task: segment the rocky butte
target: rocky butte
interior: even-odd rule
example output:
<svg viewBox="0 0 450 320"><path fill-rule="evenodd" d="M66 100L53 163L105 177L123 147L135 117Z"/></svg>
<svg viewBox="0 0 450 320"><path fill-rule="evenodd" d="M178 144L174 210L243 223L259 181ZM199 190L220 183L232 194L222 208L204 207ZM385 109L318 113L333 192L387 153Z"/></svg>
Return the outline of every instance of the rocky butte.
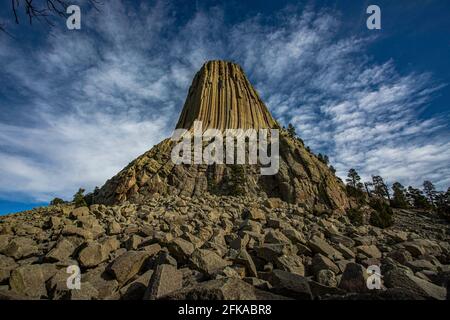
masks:
<svg viewBox="0 0 450 320"><path fill-rule="evenodd" d="M347 195L344 185L328 166L307 150L300 139L280 128L239 66L226 61L208 61L195 76L176 127L191 130L195 121L202 121L204 127L222 130L240 128L279 129L279 170L277 174L265 176L259 174L259 164L247 165L213 164L174 165L170 157L173 141L166 139L136 159L92 194L85 196L88 206L72 203L58 204L0 217L0 299L248 299L319 299L446 299L450 270L449 225L436 216L409 210L395 210L393 225L383 229L366 223L375 210L366 205L368 199L356 199ZM67 284L69 277L80 276L80 289L70 289ZM363 212L358 224L352 217L357 204ZM367 270L378 270L375 275Z"/></svg>
<svg viewBox="0 0 450 320"><path fill-rule="evenodd" d="M260 176L258 166L210 165L192 165L186 166L174 165L170 158L173 142L166 139L132 162L128 166L107 182L94 196L95 203L115 204L127 201L134 203L142 203L156 195L176 194L182 196L200 196L206 193L221 195L238 195L277 197L289 203L299 204L309 209L322 211L328 209L343 213L349 205L344 186L329 168L314 155L308 152L301 141L289 135L283 130L280 134L280 157L279 172L273 176ZM191 129L195 121L202 121L203 129L212 128L217 129L280 128L245 75L241 67L231 62L221 61L208 61L195 76L188 93L186 101L177 124L177 128Z"/></svg>

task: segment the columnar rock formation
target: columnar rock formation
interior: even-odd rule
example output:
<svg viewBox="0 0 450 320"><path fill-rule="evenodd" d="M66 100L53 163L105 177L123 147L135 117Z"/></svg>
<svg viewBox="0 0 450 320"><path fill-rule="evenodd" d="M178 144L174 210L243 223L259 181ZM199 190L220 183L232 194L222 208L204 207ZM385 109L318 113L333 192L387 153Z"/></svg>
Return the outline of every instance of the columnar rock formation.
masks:
<svg viewBox="0 0 450 320"><path fill-rule="evenodd" d="M243 129L252 128L256 129L263 128L273 128L278 126L259 96L248 80L240 66L232 62L220 61L209 61L203 65L200 71L196 74L189 90L187 98L178 122L177 128L183 128L188 129L192 127L194 120L201 120L204 128L227 129L232 128Z"/></svg>
<svg viewBox="0 0 450 320"><path fill-rule="evenodd" d="M280 140L280 168L277 175L261 176L257 165L174 165L170 156L173 144L168 138L133 161L89 198L89 206L72 203L58 204L0 217L0 299L133 299L223 299L227 300L330 299L372 300L391 299L449 299L447 287L450 282L450 225L435 213L406 210L394 210L393 225L385 229L371 225L354 213L368 218L375 210L365 204L349 215L332 215L343 211L350 205L342 184L328 167L304 147L302 141L281 129ZM193 83L178 127L191 128L194 119L208 121L207 127L229 128L241 125L244 118L255 128L277 126L238 66L223 62L206 63ZM382 286L375 290L369 290L367 266L381 266ZM81 283L78 289L68 288L68 266L80 271ZM246 92L246 98L239 99L239 92ZM223 82L231 84L220 88Z"/></svg>
<svg viewBox="0 0 450 320"><path fill-rule="evenodd" d="M173 143L168 138L135 160L103 186L94 196L95 203L117 204L127 201L135 203L144 203L156 194L160 195L173 194L188 196L202 195L206 192L221 195L233 195L278 197L285 201L321 211L330 210L342 213L349 205L344 186L329 168L305 148L301 140L290 136L282 129L280 135L280 151L279 172L272 176L260 176L260 165L175 165L170 159ZM177 128L191 129L195 120L202 120L203 129L210 128L220 129L237 128L279 128L278 124L273 118L244 74L240 66L230 62L218 61L211 61L206 63L196 75L190 88Z"/></svg>

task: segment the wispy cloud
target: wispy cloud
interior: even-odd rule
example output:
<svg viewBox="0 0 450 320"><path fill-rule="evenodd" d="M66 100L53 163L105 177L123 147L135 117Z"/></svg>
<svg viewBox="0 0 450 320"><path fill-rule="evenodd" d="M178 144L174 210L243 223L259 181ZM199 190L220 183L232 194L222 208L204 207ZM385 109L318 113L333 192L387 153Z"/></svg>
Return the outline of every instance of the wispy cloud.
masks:
<svg viewBox="0 0 450 320"><path fill-rule="evenodd" d="M290 9L278 12L268 24L267 17L258 16L230 25L220 7L195 11L182 23L176 20L176 9L164 1L151 5L144 2L135 7L127 7L118 1L109 1L100 14L88 13L79 32L60 30L37 44L35 51L29 52L25 46L10 40L0 42L0 58L11 63L0 65L1 84L15 83L14 89L0 102L2 109L11 110L11 116L0 118L0 197L44 201L56 196L69 197L80 185L90 189L104 182L134 158L168 135L175 124L193 75L207 59L231 59L241 64L275 116L284 124L292 121L299 134L314 151L328 154L341 176L348 168L355 167L366 177L380 173L391 181L398 179L406 184L419 184L425 179L434 179L442 188L450 183L448 114L424 119L420 114L442 86L429 74L399 74L393 60L378 63L371 60L367 47L378 39L339 35L340 16L328 11L307 9L302 11Z"/></svg>

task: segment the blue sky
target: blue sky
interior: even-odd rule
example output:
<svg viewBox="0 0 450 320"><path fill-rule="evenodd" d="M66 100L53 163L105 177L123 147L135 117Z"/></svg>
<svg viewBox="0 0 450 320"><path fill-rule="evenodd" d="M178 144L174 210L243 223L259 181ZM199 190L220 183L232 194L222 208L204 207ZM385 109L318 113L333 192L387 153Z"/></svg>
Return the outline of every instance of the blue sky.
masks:
<svg viewBox="0 0 450 320"><path fill-rule="evenodd" d="M14 25L9 9L10 1L0 0L2 7L0 18L14 38L0 34L0 156L0 214L42 205L56 196L69 199L80 186L89 190L101 185L136 157L170 134L175 124L194 74L206 60L223 59L235 61L241 65L275 117L283 124L294 123L298 133L315 153L326 153L342 178L352 166L367 180L371 174L380 174L390 183L397 180L406 185L420 186L424 179L432 180L441 190L450 186L450 132L449 128L450 74L450 3L446 1L260 1L105 1L98 12L82 6L82 30L69 32L61 19L49 33L47 27L35 23L31 28L24 19L19 26ZM369 4L379 4L382 14L382 30L366 29L366 9Z"/></svg>

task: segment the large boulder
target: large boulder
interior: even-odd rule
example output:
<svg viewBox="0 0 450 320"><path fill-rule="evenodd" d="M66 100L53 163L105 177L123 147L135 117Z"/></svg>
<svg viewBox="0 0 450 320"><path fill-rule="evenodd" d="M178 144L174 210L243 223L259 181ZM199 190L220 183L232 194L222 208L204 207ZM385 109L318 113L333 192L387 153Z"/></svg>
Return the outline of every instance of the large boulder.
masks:
<svg viewBox="0 0 450 320"><path fill-rule="evenodd" d="M109 254L113 251L117 250L120 246L120 242L119 242L113 237L108 238L101 242L89 242L80 252L78 258L79 263L80 262L81 266L87 268L94 267L105 261L109 258Z"/></svg>
<svg viewBox="0 0 450 320"><path fill-rule="evenodd" d="M171 265L158 265L149 282L148 287L143 298L153 300L158 299L174 291L178 290L182 288L183 276L181 272L175 267Z"/></svg>
<svg viewBox="0 0 450 320"><path fill-rule="evenodd" d="M222 269L231 264L230 262L223 259L217 254L213 251L204 249L196 249L192 254L190 260L193 267L203 273L208 275L212 275L216 272Z"/></svg>
<svg viewBox="0 0 450 320"><path fill-rule="evenodd" d="M50 262L67 261L71 256L74 252L76 248L72 242L64 238L61 238L57 243L53 249L52 249L46 254L45 259Z"/></svg>
<svg viewBox="0 0 450 320"><path fill-rule="evenodd" d="M147 289L149 283L154 271L152 270L148 270L136 279L120 289L120 295L122 300L142 300Z"/></svg>
<svg viewBox="0 0 450 320"><path fill-rule="evenodd" d="M101 265L93 269L91 269L87 272L82 274L81 281L84 282L88 282L97 290L99 299L109 299L115 296L119 288L119 282L115 279L113 275L106 271L105 265Z"/></svg>
<svg viewBox="0 0 450 320"><path fill-rule="evenodd" d="M38 253L38 248L36 242L32 239L25 237L14 237L2 251L3 254L13 258L17 260L29 257L34 255Z"/></svg>
<svg viewBox="0 0 450 320"><path fill-rule="evenodd" d="M296 274L281 270L276 269L270 273L266 276L266 280L269 281L272 286L271 292L272 291L277 294L288 297L301 300L312 300L312 294L308 282L306 278Z"/></svg>
<svg viewBox="0 0 450 320"><path fill-rule="evenodd" d="M324 240L316 236L314 236L308 243L308 245L313 252L315 253L319 253L333 260L337 259L338 260L343 259L343 258L342 254L335 249Z"/></svg>
<svg viewBox="0 0 450 320"><path fill-rule="evenodd" d="M413 274L410 270L403 268L394 268L386 273L384 277L384 283L387 287L394 288L402 288L413 292L424 297L429 298L440 300L445 300L446 298L447 292L446 288L438 286L432 283L418 277Z"/></svg>
<svg viewBox="0 0 450 320"><path fill-rule="evenodd" d="M109 265L108 270L117 280L121 285L124 284L139 272L144 265L146 261L150 256L148 252L144 251L128 251L120 256Z"/></svg>
<svg viewBox="0 0 450 320"><path fill-rule="evenodd" d="M349 292L359 292L361 293L368 292L367 282L368 274L366 269L362 265L355 263L348 263L345 268L344 272L342 276L338 287Z"/></svg>
<svg viewBox="0 0 450 320"><path fill-rule="evenodd" d="M8 280L10 276L11 271L18 267L18 265L13 258L8 257L3 255L0 255L0 285L6 283L7 283Z"/></svg>
<svg viewBox="0 0 450 320"><path fill-rule="evenodd" d="M22 266L17 268L12 271L9 283L12 290L17 293L28 297L37 298L47 298L47 293L46 286L45 282L50 278L56 273L56 268L54 265L45 264L41 265L28 265Z"/></svg>
<svg viewBox="0 0 450 320"><path fill-rule="evenodd" d="M260 290L241 280L236 278L223 278L221 279L211 280L194 285L171 293L162 298L164 299L171 300L286 300L288 298Z"/></svg>

